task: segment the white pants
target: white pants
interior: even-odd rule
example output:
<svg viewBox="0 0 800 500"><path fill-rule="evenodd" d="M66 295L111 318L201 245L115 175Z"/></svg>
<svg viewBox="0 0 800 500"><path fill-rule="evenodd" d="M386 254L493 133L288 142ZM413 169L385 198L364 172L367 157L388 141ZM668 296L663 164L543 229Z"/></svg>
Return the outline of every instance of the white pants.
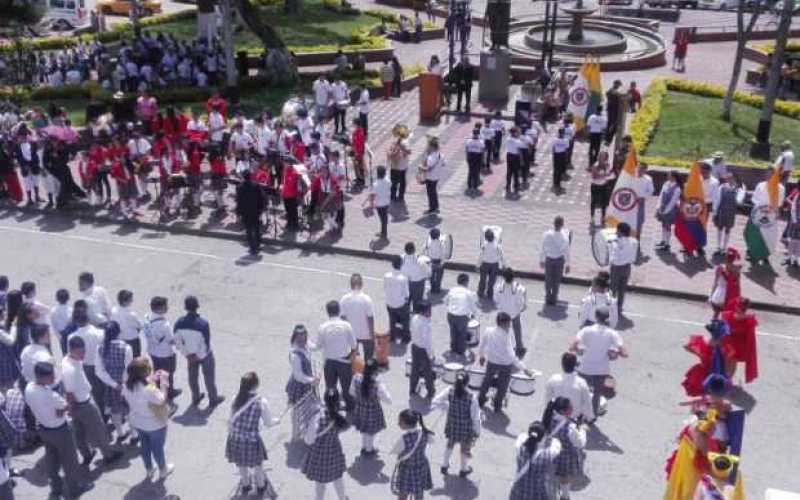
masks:
<svg viewBox="0 0 800 500"><path fill-rule="evenodd" d="M44 184L47 194L51 195L55 197L59 194L61 185L58 179L51 174L47 173L44 179Z"/></svg>
<svg viewBox="0 0 800 500"><path fill-rule="evenodd" d="M39 181L39 175L29 175L23 177L23 187L26 192L30 192L38 189Z"/></svg>

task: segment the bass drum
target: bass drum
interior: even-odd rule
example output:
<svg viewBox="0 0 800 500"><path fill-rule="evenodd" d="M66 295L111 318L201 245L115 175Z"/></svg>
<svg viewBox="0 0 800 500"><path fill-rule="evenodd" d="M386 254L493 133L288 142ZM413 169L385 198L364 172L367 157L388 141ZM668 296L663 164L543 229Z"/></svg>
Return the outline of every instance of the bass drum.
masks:
<svg viewBox="0 0 800 500"><path fill-rule="evenodd" d="M485 370L481 368L475 367L470 367L467 372L469 376L468 386L473 389L476 390L480 389L484 379L485 375Z"/></svg>
<svg viewBox="0 0 800 500"><path fill-rule="evenodd" d="M512 373L509 389L510 392L516 395L523 396L528 396L534 394L536 387L536 378L542 374L535 372L530 377L524 373Z"/></svg>
<svg viewBox="0 0 800 500"><path fill-rule="evenodd" d="M451 234L447 234L442 238L444 239L443 246L443 254L444 260L450 260L453 255L453 238Z"/></svg>
<svg viewBox="0 0 800 500"><path fill-rule="evenodd" d="M616 240L616 228L604 228L601 230L595 231L592 237L592 253L597 264L604 267L609 265L610 253L610 246L612 242Z"/></svg>
<svg viewBox="0 0 800 500"><path fill-rule="evenodd" d="M467 342L468 347L477 347L480 343L480 322L477 318L473 318L469 320L467 328L469 335Z"/></svg>
<svg viewBox="0 0 800 500"><path fill-rule="evenodd" d="M444 364L444 371L442 377L443 382L450 384L454 384L458 372L464 371L464 365L460 363L453 362L449 362Z"/></svg>

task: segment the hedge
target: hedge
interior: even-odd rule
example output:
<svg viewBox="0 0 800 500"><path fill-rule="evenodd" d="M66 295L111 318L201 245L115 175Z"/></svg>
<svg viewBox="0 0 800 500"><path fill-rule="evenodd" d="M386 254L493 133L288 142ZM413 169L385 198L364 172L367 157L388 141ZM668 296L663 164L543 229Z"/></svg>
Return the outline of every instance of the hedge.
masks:
<svg viewBox="0 0 800 500"><path fill-rule="evenodd" d="M763 53L769 55L773 53L775 48L775 42L765 42L763 43L757 43L749 44L749 47L753 49ZM790 41L787 43L786 50L788 52L800 52L800 41Z"/></svg>
<svg viewBox="0 0 800 500"><path fill-rule="evenodd" d="M641 107L636 113L630 123L628 131L632 138L635 147L642 160L651 164L681 167L690 167L692 162L681 159L661 157L651 157L644 154L658 127L663 99L669 91L681 92L696 95L723 99L728 89L721 85L704 82L674 78L659 77L654 79L644 93ZM800 103L780 100L775 101L775 113L795 119L800 119ZM734 94L734 102L758 108L762 107L764 100L763 96L737 90Z"/></svg>

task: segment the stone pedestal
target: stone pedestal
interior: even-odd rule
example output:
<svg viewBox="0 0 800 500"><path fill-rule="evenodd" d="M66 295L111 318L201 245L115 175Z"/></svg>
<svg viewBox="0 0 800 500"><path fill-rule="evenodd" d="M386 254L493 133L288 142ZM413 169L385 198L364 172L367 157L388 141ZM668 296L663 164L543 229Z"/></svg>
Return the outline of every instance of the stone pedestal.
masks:
<svg viewBox="0 0 800 500"><path fill-rule="evenodd" d="M499 102L508 100L511 75L511 55L507 52L503 50L494 50L492 51L483 51L480 56L479 89L479 100Z"/></svg>

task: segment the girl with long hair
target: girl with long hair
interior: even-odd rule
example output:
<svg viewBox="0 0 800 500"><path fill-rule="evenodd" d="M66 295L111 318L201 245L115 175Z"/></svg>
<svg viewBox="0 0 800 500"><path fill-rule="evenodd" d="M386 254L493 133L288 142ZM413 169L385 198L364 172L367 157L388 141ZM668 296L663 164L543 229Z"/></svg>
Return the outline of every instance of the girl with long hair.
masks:
<svg viewBox="0 0 800 500"><path fill-rule="evenodd" d="M373 357L366 361L363 373L357 374L353 377L349 391L355 402L355 406L352 416L352 425L362 434L362 443L361 456L366 457L374 457L378 452L374 447L374 438L376 434L386 428L386 423L381 403L391 404L392 400L383 383L377 380L378 366L377 362Z"/></svg>
<svg viewBox="0 0 800 500"><path fill-rule="evenodd" d="M292 429L291 440L301 439L300 430L300 420L304 414L304 404L317 404L318 398L314 393L314 386L319 383L319 378L314 376L312 369L311 358L308 348L308 334L304 325L299 324L294 327L290 340L291 348L289 356L289 360L292 371L285 389L288 399L288 403L292 409Z"/></svg>
<svg viewBox="0 0 800 500"><path fill-rule="evenodd" d="M555 474L561 483L561 500L565 500L569 498L570 487L576 478L582 476L584 455L583 450L586 444L586 433L582 423L572 421L571 417L573 410L570 400L564 397L556 397L548 403L544 413L542 423L548 431L550 436L559 440L561 444L561 452L556 459Z"/></svg>
<svg viewBox="0 0 800 500"><path fill-rule="evenodd" d="M326 484L332 482L339 500L346 500L344 484L342 477L346 469L346 462L339 435L343 431L347 429L349 425L345 417L339 411L340 396L337 390L330 387L324 394L324 408L314 416L309 426L304 439L309 448L302 467L302 472L315 483L315 500L323 500L325 496Z"/></svg>
<svg viewBox="0 0 800 500"><path fill-rule="evenodd" d="M259 379L255 372L247 372L241 378L239 391L232 404L231 411L231 416L228 421L228 433L225 452L226 459L237 466L241 477L239 491L243 494L247 494L254 487L260 497L267 490L269 483L261 464L267 459L267 452L260 434L261 427L276 425L280 420L273 417L266 400L258 395Z"/></svg>
<svg viewBox="0 0 800 500"><path fill-rule="evenodd" d="M432 488L432 477L429 460L426 455L427 444L433 433L425 427L422 415L418 412L410 409L405 409L398 415L398 424L403 433L393 448L391 453L399 455L394 477L391 482L392 492L397 495L398 500L407 500L411 498L418 500L424 498L424 491Z"/></svg>
<svg viewBox="0 0 800 500"><path fill-rule="evenodd" d="M509 500L557 500L559 488L555 473L557 458L561 451L561 442L557 439L549 439L545 427L542 422L536 421L531 424L527 432L519 435L515 443L517 464L517 472L512 484Z"/></svg>
<svg viewBox="0 0 800 500"><path fill-rule="evenodd" d="M432 407L447 411L444 433L447 441L440 473L446 475L448 472L450 460L456 443L460 445L461 464L459 474L463 479L474 471L469 465L472 447L480 434L481 429L480 408L474 394L468 389L469 375L465 372L459 372L456 376L454 385L448 387L435 396L432 402Z"/></svg>
<svg viewBox="0 0 800 500"><path fill-rule="evenodd" d="M105 407L110 410L112 422L115 428L117 443L121 443L128 437L129 432L123 430L123 419L128 412L121 393L124 375L128 366L133 361L133 350L125 341L119 339L120 331L120 324L115 321L111 321L105 325L104 338L102 345L98 349L98 354L96 364L96 375L105 385Z"/></svg>

